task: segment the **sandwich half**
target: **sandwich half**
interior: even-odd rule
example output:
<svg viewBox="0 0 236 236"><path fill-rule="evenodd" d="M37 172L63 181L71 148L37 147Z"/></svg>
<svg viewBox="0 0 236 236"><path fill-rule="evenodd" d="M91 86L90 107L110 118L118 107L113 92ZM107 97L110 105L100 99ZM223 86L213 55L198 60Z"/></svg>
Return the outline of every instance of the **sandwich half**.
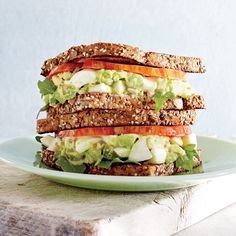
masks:
<svg viewBox="0 0 236 236"><path fill-rule="evenodd" d="M52 168L57 170L81 173L108 175L125 175L130 176L171 175L183 172L191 172L196 167L201 165L200 151L197 146L196 135L191 132L190 125L193 125L196 119L196 110L205 108L204 96L198 95L186 79L186 72L203 73L205 69L200 58L179 56L150 52L145 52L135 47L121 44L103 43L90 44L73 47L55 57L44 62L41 73L45 78L37 84L45 104L40 111L46 111L46 117L37 120L37 132L45 135L35 137L42 145L42 150L37 153L35 164L41 167Z"/></svg>

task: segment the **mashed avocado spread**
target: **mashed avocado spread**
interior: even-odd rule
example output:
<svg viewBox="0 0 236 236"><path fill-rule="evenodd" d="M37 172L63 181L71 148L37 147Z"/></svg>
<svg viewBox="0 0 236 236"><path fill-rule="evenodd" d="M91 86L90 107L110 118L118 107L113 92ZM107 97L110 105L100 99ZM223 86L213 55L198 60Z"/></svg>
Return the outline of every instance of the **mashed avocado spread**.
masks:
<svg viewBox="0 0 236 236"><path fill-rule="evenodd" d="M76 94L95 93L108 93L120 95L141 96L145 93L151 96L158 94L158 97L167 98L180 97L187 98L195 94L194 90L187 81L179 80L171 80L159 78L155 79L148 79L141 75L123 71L108 70L102 69L97 71L89 69L85 69L75 73L65 72L53 76L51 80L46 79L38 82L38 86L43 97L46 105L53 106L64 103L68 100L74 98Z"/></svg>
<svg viewBox="0 0 236 236"><path fill-rule="evenodd" d="M145 161L154 164L161 164L163 163L170 164L176 161L176 166L181 167L187 170L192 170L194 165L193 156L198 157L196 150L196 142L189 141L194 139L187 136L183 138L177 137L172 138L154 135L148 135L146 136L134 134L125 134L121 135L99 136L86 137L82 136L76 138L70 137L66 137L61 139L50 136L44 136L37 139L49 150L54 152L54 156L56 159L56 164L62 168L70 166L77 169L78 167L89 164L104 168L110 168L113 163L134 163L138 165Z"/></svg>

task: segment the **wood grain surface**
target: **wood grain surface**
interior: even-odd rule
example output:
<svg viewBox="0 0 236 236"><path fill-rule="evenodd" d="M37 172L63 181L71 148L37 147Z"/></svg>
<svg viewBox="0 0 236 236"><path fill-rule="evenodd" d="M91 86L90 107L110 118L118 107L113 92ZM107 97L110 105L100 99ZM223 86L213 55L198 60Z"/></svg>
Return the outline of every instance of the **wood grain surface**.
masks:
<svg viewBox="0 0 236 236"><path fill-rule="evenodd" d="M231 176L220 178L210 182L190 188L172 191L145 193L134 193L95 191L66 186L51 182L41 177L18 170L0 162L0 235L169 235L197 222L202 219L234 202L236 198L236 193L231 187L235 180L235 176Z"/></svg>

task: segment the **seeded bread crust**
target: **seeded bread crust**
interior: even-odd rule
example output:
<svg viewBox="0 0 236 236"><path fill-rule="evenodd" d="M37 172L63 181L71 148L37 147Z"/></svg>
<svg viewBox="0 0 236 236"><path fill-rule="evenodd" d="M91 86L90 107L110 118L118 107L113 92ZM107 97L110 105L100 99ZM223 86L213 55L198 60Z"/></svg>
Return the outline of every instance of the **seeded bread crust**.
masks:
<svg viewBox="0 0 236 236"><path fill-rule="evenodd" d="M117 164L113 165L110 169L101 168L94 166L90 165L89 168L88 172L89 174L102 175L125 176L168 176L173 175L177 173L181 173L186 171L182 168L177 168L173 163L169 164L157 164L143 163L142 165L128 164ZM196 158L193 159L195 163L194 167L198 167L201 163L201 161Z"/></svg>
<svg viewBox="0 0 236 236"><path fill-rule="evenodd" d="M160 53L152 52L145 52L136 47L131 46L123 44L107 43L103 43L101 42L88 45L83 45L75 46L53 58L51 58L45 61L42 67L41 75L47 76L54 67L61 64L75 61L77 62L81 62L85 59L90 58L102 60L111 61L128 64L138 64L155 67L159 67L171 69L185 71L183 72L205 73L205 68L201 59L196 57L192 57L178 56Z"/></svg>
<svg viewBox="0 0 236 236"><path fill-rule="evenodd" d="M103 175L125 176L167 176L172 175L178 173L184 172L185 170L181 168L176 168L174 164L173 163L168 165L166 164L152 164L145 162L141 165L131 164L115 164L110 168L109 169L101 168L91 165L88 168L88 174ZM42 162L46 165L54 169L61 170L55 163L54 153L53 152L48 150L44 147L43 146L42 153ZM194 158L195 166L196 167L200 165L201 161L196 158Z"/></svg>
<svg viewBox="0 0 236 236"><path fill-rule="evenodd" d="M112 110L94 109L86 109L76 113L60 115L60 116L37 120L37 133L55 132L63 130L79 128L86 127L121 126L138 125L160 125L164 126L181 125L191 125L195 122L196 118L196 114L195 110L161 110L160 112L156 112L153 110L143 110L137 109L133 111Z"/></svg>
<svg viewBox="0 0 236 236"><path fill-rule="evenodd" d="M151 110L155 110L155 104L154 97L144 96L140 98L130 96L126 95L121 96L119 95L104 93L90 93L78 95L74 98L67 101L63 104L56 107L49 107L47 114L48 117L54 117L60 114L65 114L74 113L86 109L119 109L125 111L129 111L137 109ZM180 97L172 99L167 99L163 105L162 110L180 110L201 109L205 109L205 102L203 96L196 95L186 99Z"/></svg>

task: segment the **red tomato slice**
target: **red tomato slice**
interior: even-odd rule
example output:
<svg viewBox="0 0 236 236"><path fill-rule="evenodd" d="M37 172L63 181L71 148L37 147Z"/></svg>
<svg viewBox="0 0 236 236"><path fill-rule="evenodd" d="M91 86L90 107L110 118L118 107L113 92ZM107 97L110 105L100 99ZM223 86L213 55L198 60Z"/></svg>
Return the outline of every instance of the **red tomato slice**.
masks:
<svg viewBox="0 0 236 236"><path fill-rule="evenodd" d="M181 79L181 80L185 79L186 75L184 72L170 69L158 68L137 65L123 64L113 63L95 60L87 60L83 63L82 68L85 69L96 69L94 70L102 69L119 70L123 70L128 72L132 72L138 74L139 74L150 77L149 79L163 78L170 79ZM151 78L151 77L155 77L156 78Z"/></svg>
<svg viewBox="0 0 236 236"><path fill-rule="evenodd" d="M66 64L62 64L57 66L52 69L48 76L48 80L49 79L51 80L53 76L59 73L68 72L73 72L76 68L80 68L82 65L82 63L64 63Z"/></svg>
<svg viewBox="0 0 236 236"><path fill-rule="evenodd" d="M69 137L90 136L95 136L112 135L127 134L134 133L132 134L151 135L155 135L171 137L184 136L190 134L191 134L191 130L189 126L124 126L122 127L105 127L85 128L81 128L72 130L68 130L60 131L56 133L56 136L60 138Z"/></svg>

